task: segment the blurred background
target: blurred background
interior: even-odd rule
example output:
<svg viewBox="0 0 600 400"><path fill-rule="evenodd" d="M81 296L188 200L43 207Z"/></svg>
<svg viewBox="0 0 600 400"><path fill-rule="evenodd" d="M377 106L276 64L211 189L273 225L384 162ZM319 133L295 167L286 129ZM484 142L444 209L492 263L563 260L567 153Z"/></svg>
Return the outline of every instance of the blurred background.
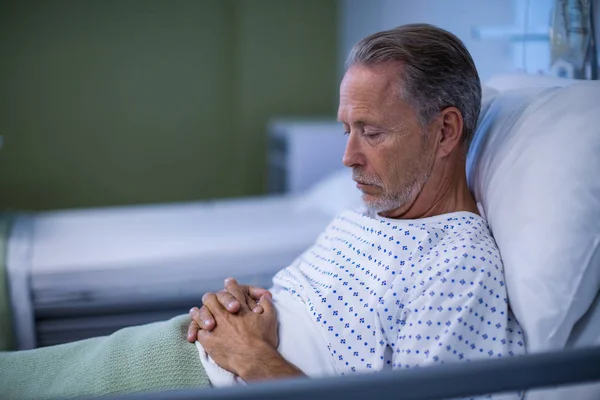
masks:
<svg viewBox="0 0 600 400"><path fill-rule="evenodd" d="M256 194L265 191L265 123L270 115L333 115L336 101L337 20L338 4L332 1L149 0L39 1L2 1L0 7L1 89L0 100L0 134L4 137L0 158L0 208L36 210L181 201Z"/></svg>
<svg viewBox="0 0 600 400"><path fill-rule="evenodd" d="M338 85L343 73L343 61L354 42L371 33L409 22L430 22L452 31L464 41L474 58L483 81L498 73L513 72L548 73L550 65L549 27L554 0L251 0L93 0L83 1L5 0L0 3L0 210L43 210L188 201L255 195L286 189L273 181L273 175L290 173L275 170L269 154L269 122L282 117L289 121L308 119L335 120Z"/></svg>

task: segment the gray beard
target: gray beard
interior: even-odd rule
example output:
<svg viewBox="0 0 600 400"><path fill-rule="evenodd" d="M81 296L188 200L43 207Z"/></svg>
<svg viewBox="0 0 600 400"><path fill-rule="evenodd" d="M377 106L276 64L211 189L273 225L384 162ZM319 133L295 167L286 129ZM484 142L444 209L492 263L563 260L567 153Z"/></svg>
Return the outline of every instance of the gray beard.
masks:
<svg viewBox="0 0 600 400"><path fill-rule="evenodd" d="M379 213L393 210L401 207L415 199L431 176L431 168L426 168L421 159L409 167L406 176L408 183L401 191L394 193L387 190L381 181L377 178L362 174L362 171L358 169L353 169L353 179L360 182L377 186L383 189L382 194L376 198L369 201L365 200L366 196L364 193L362 199L369 213Z"/></svg>
<svg viewBox="0 0 600 400"><path fill-rule="evenodd" d="M413 200L421 191L431 175L429 172L424 172L414 177L410 184L405 189L398 193L390 193L384 190L383 194L379 197L370 201L365 201L365 195L363 195L363 201L369 212L377 214L383 212L390 211L399 208Z"/></svg>

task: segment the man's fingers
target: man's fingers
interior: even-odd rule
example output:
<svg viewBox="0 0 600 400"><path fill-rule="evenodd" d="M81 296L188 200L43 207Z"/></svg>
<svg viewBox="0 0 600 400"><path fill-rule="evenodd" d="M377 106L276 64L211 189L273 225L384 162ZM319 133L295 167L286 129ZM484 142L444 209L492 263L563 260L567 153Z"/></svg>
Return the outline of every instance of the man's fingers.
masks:
<svg viewBox="0 0 600 400"><path fill-rule="evenodd" d="M206 345L206 340L210 338L210 332L204 330L200 330L197 335L197 339L203 346Z"/></svg>
<svg viewBox="0 0 600 400"><path fill-rule="evenodd" d="M225 281L225 289L239 301L240 307L239 309L249 309L247 302L246 295L243 289L234 278L227 278Z"/></svg>
<svg viewBox="0 0 600 400"><path fill-rule="evenodd" d="M247 291L249 295L248 304L251 310L256 313L260 314L264 312L263 308L258 302L259 299L264 296L268 296L272 298L272 294L266 289L254 286L247 286Z"/></svg>
<svg viewBox="0 0 600 400"><path fill-rule="evenodd" d="M217 297L214 293L208 292L203 295L202 300L203 305L207 307L211 314L216 317L226 311L224 307L220 303Z"/></svg>
<svg viewBox="0 0 600 400"><path fill-rule="evenodd" d="M190 316L192 320L196 323L199 328L205 330L210 331L215 328L216 324L214 317L210 311L207 307L204 306L199 309L197 307L193 307L190 311Z"/></svg>
<svg viewBox="0 0 600 400"><path fill-rule="evenodd" d="M275 315L276 311L274 305L273 305L271 297L267 295L263 295L265 296L262 296L260 300L259 299L260 305L264 309L264 313L268 315Z"/></svg>
<svg viewBox="0 0 600 400"><path fill-rule="evenodd" d="M255 300L251 298L248 298L247 301L248 306L250 310L257 314L262 314L264 311L263 307Z"/></svg>
<svg viewBox="0 0 600 400"><path fill-rule="evenodd" d="M209 331L213 330L216 326L216 323L213 315L208 308L203 306L199 310L199 321L197 321L201 329Z"/></svg>
<svg viewBox="0 0 600 400"><path fill-rule="evenodd" d="M263 295L267 295L271 297L272 299L272 295L270 291L266 289L258 287L252 286L248 286L248 292L251 298L255 300L259 300Z"/></svg>
<svg viewBox="0 0 600 400"><path fill-rule="evenodd" d="M225 309L231 313L235 313L239 311L240 307L240 303L234 296L234 295L225 290L223 290L216 294L219 302Z"/></svg>
<svg viewBox="0 0 600 400"><path fill-rule="evenodd" d="M197 323L193 320L189 323L187 334L187 340L192 343L196 341L197 336L200 329Z"/></svg>
<svg viewBox="0 0 600 400"><path fill-rule="evenodd" d="M234 278L229 277L225 281L225 287L229 294L239 301L239 306L236 311L231 310L238 305L232 305L231 308L227 307L227 301L229 297L223 293L221 304L231 312L235 312L243 305L255 313L260 314L264 312L263 307L258 304L258 300L263 296L272 296L268 290L253 286L240 285Z"/></svg>

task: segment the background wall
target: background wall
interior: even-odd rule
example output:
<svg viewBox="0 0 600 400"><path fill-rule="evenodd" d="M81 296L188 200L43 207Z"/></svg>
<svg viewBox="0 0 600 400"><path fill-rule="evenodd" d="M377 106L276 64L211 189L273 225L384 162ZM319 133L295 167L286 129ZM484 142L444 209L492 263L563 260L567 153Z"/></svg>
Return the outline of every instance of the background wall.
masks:
<svg viewBox="0 0 600 400"><path fill-rule="evenodd" d="M265 124L270 115L335 115L337 91L337 2L319 0L187 0L165 1L156 0L16 1L0 2L0 83L0 133L5 139L0 154L0 208L33 210L179 201L257 194L265 188Z"/></svg>
<svg viewBox="0 0 600 400"><path fill-rule="evenodd" d="M484 81L496 74L518 71L525 71L529 73L545 73L549 72L550 50L548 36L550 25L550 17L556 0L418 0L374 0L369 2L358 0L340 0L339 46L343 50L338 61L338 76L341 76L345 57L353 45L363 37L372 33L408 23L424 22L433 24L453 32L463 41L470 52L480 73L480 78ZM596 39L600 42L600 0L592 0L595 9ZM600 45L598 51L600 57Z"/></svg>

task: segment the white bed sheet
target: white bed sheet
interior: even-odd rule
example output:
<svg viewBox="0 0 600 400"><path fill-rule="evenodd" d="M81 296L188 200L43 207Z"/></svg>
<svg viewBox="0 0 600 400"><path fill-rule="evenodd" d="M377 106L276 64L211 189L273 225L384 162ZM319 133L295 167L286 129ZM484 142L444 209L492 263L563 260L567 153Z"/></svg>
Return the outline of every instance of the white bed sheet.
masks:
<svg viewBox="0 0 600 400"><path fill-rule="evenodd" d="M194 288L204 280L229 276L250 276L258 274L272 274L284 267L316 240L316 236L324 229L330 218L315 211L298 212L294 206L294 199L287 197L261 197L188 204L117 208L111 209L44 213L34 218L31 260L31 275L36 304L76 300L73 296L107 295L131 298L133 294L176 295ZM127 293L120 292L127 287Z"/></svg>
<svg viewBox="0 0 600 400"><path fill-rule="evenodd" d="M312 211L300 212L294 207L295 201L294 197L271 196L230 200L168 205L121 207L91 210L38 213L34 220L34 242L31 262L33 275L57 273L83 269L93 269L98 266L104 268L122 268L124 264L139 263L145 264L165 260L211 255L222 255L224 251L242 255L276 247L294 246L309 239L314 241L315 229L320 230L331 218Z"/></svg>

